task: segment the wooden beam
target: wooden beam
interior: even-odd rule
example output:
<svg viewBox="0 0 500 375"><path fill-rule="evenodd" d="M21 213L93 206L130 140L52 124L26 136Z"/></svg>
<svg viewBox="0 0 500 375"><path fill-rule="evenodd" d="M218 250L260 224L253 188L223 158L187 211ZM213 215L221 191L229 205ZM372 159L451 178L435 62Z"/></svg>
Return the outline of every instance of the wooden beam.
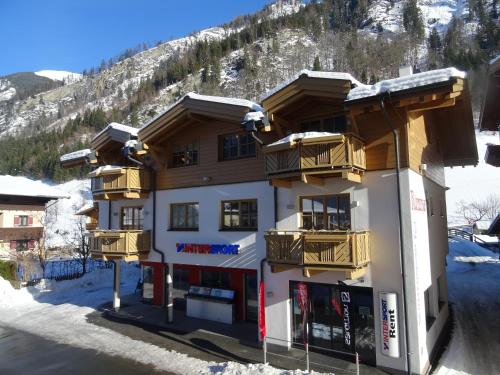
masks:
<svg viewBox="0 0 500 375"><path fill-rule="evenodd" d="M322 186L324 185L324 179L320 177L314 176L308 174L302 173L301 176L301 181L307 184L310 184Z"/></svg>
<svg viewBox="0 0 500 375"><path fill-rule="evenodd" d="M274 125L275 124L276 131L279 137L281 138L285 137L285 132L283 128L290 128L291 126L287 121L279 117L275 114L273 114L275 113L271 114L271 123L272 121Z"/></svg>
<svg viewBox="0 0 500 375"><path fill-rule="evenodd" d="M278 179L273 178L270 180L270 184L275 187L287 188L291 188L292 187L292 183L290 180Z"/></svg>
<svg viewBox="0 0 500 375"><path fill-rule="evenodd" d="M271 272L274 273L278 273L283 272L296 268L295 266L291 265L283 265L271 264Z"/></svg>
<svg viewBox="0 0 500 375"><path fill-rule="evenodd" d="M352 182L361 183L361 175L350 171L343 171L342 174L342 178Z"/></svg>
<svg viewBox="0 0 500 375"><path fill-rule="evenodd" d="M361 268L359 269L358 269L346 271L346 279L351 279L349 280L357 279L365 275L366 270L365 268Z"/></svg>
<svg viewBox="0 0 500 375"><path fill-rule="evenodd" d="M443 99L431 101L423 104L415 104L408 107L407 109L409 113L416 112L421 112L433 109L451 107L455 105L455 100L454 98L452 99Z"/></svg>
<svg viewBox="0 0 500 375"><path fill-rule="evenodd" d="M303 269L303 273L304 277L310 278L310 277L320 273L325 272L325 270L319 269L315 269L306 267Z"/></svg>

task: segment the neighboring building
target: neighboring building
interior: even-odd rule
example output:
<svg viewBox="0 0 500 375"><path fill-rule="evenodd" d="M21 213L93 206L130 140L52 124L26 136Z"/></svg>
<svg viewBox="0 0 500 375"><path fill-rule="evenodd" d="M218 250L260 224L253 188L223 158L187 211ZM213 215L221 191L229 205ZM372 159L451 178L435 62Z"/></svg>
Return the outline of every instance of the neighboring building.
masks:
<svg viewBox="0 0 500 375"><path fill-rule="evenodd" d="M257 281L264 281L267 342L271 345L301 345L306 341L314 348L336 350L344 355L358 353L362 361L396 372L406 370L406 352L411 352L412 373L425 373L436 350L448 317L446 273L447 235L444 166L477 165L477 155L467 82L462 73L450 68L381 82L365 87L348 74L305 71L264 96L261 106L246 100L187 94L138 131L133 128L109 126L92 140L98 168L91 172L94 199L99 202L98 230L91 231L92 256L107 259L140 260L144 270L144 298L160 305L174 305L188 315L226 322L258 320ZM79 164L66 157L62 164ZM115 278L115 297L119 283Z"/></svg>
<svg viewBox="0 0 500 375"><path fill-rule="evenodd" d="M64 197L63 194L38 181L34 181L24 177L4 176L0 176L0 257L15 259L17 255L29 250L37 250L41 243L44 235L44 219L45 209L47 202Z"/></svg>
<svg viewBox="0 0 500 375"><path fill-rule="evenodd" d="M483 105L480 120L479 127L481 131L489 130L490 131L500 132L500 61L500 55L490 62L485 92L485 96L483 100ZM487 163L496 167L500 167L500 144L488 144L485 157Z"/></svg>

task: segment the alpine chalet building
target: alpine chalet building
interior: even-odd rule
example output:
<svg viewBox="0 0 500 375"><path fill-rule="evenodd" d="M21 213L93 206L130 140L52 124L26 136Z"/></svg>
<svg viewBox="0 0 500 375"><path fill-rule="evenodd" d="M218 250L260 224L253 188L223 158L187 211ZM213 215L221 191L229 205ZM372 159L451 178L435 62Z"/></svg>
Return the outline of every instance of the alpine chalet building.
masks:
<svg viewBox="0 0 500 375"><path fill-rule="evenodd" d="M304 71L264 95L260 104L240 99L187 94L139 130L112 123L94 138L91 149L63 156L62 165L73 166L85 161L97 167L90 174L96 207L90 211L99 221L90 234L93 257L115 260L139 260L143 266L144 300L167 307L169 319L173 319L172 308L186 316L236 324L240 321L259 322L261 334L265 332L267 346L303 347L306 342L314 350L326 349L331 356L359 356L361 361L396 373L405 372L409 364L414 375L427 372L449 318L445 264L447 237L444 166L477 165L477 154L467 81L463 73L451 68L405 76L368 86L343 73ZM119 301L119 262L115 264L115 307Z"/></svg>

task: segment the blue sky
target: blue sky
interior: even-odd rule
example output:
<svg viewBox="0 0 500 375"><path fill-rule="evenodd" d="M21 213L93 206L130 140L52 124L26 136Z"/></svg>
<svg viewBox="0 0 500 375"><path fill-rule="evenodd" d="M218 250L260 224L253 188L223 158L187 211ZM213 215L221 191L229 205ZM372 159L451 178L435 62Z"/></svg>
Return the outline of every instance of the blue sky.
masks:
<svg viewBox="0 0 500 375"><path fill-rule="evenodd" d="M97 67L102 59L108 59L140 43L153 43L157 41L181 37L194 31L228 22L236 16L253 12L262 8L270 0L69 0L0 0L0 76L16 72L50 69L80 72L93 66Z"/></svg>

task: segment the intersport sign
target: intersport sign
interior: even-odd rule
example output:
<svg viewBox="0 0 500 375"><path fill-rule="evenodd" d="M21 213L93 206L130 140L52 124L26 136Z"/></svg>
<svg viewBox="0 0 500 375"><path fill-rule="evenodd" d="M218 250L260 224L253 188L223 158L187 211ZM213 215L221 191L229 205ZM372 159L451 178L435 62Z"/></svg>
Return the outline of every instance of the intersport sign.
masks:
<svg viewBox="0 0 500 375"><path fill-rule="evenodd" d="M382 350L382 354L386 355L390 357L397 358L400 356L399 349L399 330L398 321L397 298L397 293L380 292L379 298L380 300L381 334Z"/></svg>

